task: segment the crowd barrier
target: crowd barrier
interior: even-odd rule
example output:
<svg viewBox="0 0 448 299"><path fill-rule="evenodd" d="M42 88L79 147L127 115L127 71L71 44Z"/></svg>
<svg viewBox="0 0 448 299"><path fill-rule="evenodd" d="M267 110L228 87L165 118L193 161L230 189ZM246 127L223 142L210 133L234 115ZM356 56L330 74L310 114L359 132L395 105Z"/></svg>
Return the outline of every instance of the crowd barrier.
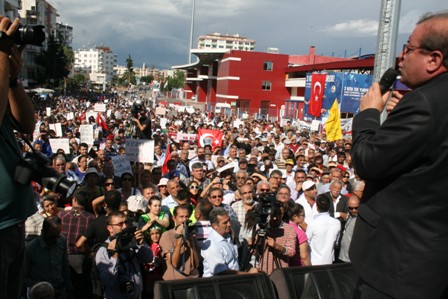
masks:
<svg viewBox="0 0 448 299"><path fill-rule="evenodd" d="M342 299L355 298L359 279L352 265L350 264L336 264L330 265L303 267L294 267L274 270L270 277L262 273L256 274L220 276L208 278L191 279L156 282L154 289L154 298L185 299L207 299L211 298L224 299L262 299L266 298L273 299L290 299L294 298L307 299Z"/></svg>

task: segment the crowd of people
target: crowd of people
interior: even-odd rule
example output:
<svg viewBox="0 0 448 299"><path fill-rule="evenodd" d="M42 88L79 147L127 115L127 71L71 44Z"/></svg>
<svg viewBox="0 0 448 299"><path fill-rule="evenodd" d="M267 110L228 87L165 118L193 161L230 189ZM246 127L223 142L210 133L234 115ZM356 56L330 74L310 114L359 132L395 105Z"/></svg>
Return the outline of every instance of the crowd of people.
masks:
<svg viewBox="0 0 448 299"><path fill-rule="evenodd" d="M360 112L354 121L354 139L344 138L330 143L321 132L310 132L289 122L283 126L268 120L244 119L197 110L193 113L170 110L163 116L146 105L134 106L119 93L93 99L81 96L59 97L35 101L35 111L17 78L21 63L21 48L14 46L10 38L20 23L0 16L0 146L2 189L0 196L0 298L18 298L18 293L32 298L152 298L156 281L264 272L269 275L278 268L353 262L360 277L361 298L446 298L446 286L446 251L444 183L447 160L440 142L446 139L446 118L441 112L446 105L447 57L446 12L421 18L400 56L401 80L415 90L404 96L394 92L392 102L386 107L386 95L382 96L379 85L375 82L361 101ZM132 162L131 170L117 174L114 167L114 156L126 156L126 141L133 138L152 140L154 148L154 163ZM196 134L201 129L220 131L222 139L204 143L182 139L175 133ZM22 158L32 151L51 161L31 168L31 175L23 178L24 169L30 171L30 162ZM90 144L82 142L80 128L84 123L95 126L95 140ZM92 117L86 115L95 102L105 103L108 112ZM61 137L69 140L69 151L52 147L50 140ZM61 182L68 187L72 183L78 186L73 195L65 188L52 188ZM390 113L384 124L380 124L380 113L385 107ZM64 136L58 136L51 124L60 123ZM354 170L353 163L367 183L368 188Z"/></svg>
<svg viewBox="0 0 448 299"><path fill-rule="evenodd" d="M348 249L364 184L356 175L351 164L351 138L328 142L323 134L293 125L289 122L283 126L267 120L243 119L235 126L236 116L200 112L178 112L170 116L157 116L152 108L140 104L137 116L120 93L102 100L112 112L104 116L107 129L95 120L83 119L92 102L74 97L54 97L41 107L53 106L49 117L44 110L36 110L39 132L34 134L33 149L49 157L54 171L79 185L73 196L66 197L33 182L38 211L25 222L27 249L34 251L27 260L29 266L24 286L30 288L37 282L48 281L59 295L72 294L76 298L96 296L110 298L151 298L155 281L185 279L230 274L256 273L260 271L270 274L275 268L329 264L336 262L349 262ZM126 141L132 138L151 139L154 143L154 163L132 163L132 171L115 174L113 156L126 155ZM199 129L219 130L223 136L216 147L209 143L202 146L198 141L178 140L176 133L197 134ZM44 268L38 261L44 254L32 248L45 243L59 253L62 262L57 268ZM70 152L51 148L49 138L58 138L49 126L56 121L60 123L70 144ZM80 143L79 126L90 122L95 126L96 137L93 144ZM65 118L72 105L79 107L71 120ZM50 244L46 235L54 228L53 236L62 236ZM142 136L140 123L146 123L151 131ZM97 280L92 279L92 270L98 270ZM30 150L22 140L24 154ZM167 118L165 125L161 125L161 118ZM16 135L19 140L28 137Z"/></svg>

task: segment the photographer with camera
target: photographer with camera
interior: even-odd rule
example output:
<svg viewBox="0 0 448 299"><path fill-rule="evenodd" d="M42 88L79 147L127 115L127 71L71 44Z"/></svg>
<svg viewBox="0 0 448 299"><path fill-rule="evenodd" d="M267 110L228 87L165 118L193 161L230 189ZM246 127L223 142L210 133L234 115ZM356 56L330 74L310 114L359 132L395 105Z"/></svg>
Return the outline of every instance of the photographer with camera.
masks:
<svg viewBox="0 0 448 299"><path fill-rule="evenodd" d="M159 244L162 250L162 255L166 263L166 270L163 276L164 280L195 278L199 277L199 252L196 240L192 230L191 229L195 226L188 226L189 220L192 212L192 208L190 205L182 204L175 207L173 211L173 220L175 224L174 228L163 233Z"/></svg>
<svg viewBox="0 0 448 299"><path fill-rule="evenodd" d="M106 241L107 246L100 247L96 253L95 260L97 266L101 281L104 287L104 298L130 298L134 299L139 298L142 292L143 288L142 274L140 268L140 263L150 263L153 259L153 255L151 249L145 244L142 231L138 230L134 227L127 227L125 214L121 212L113 212L108 215L108 222L107 229L109 232L110 236Z"/></svg>
<svg viewBox="0 0 448 299"><path fill-rule="evenodd" d="M36 211L31 184L20 184L13 179L16 166L21 159L22 155L13 132L13 123L19 132L27 134L32 134L35 127L33 106L18 79L23 62L21 56L25 45L18 47L13 43L12 36L19 26L20 20L16 19L11 23L9 19L0 16L0 142L0 176L3 181L0 196L0 298L19 298L24 276L25 257L24 226L24 220Z"/></svg>
<svg viewBox="0 0 448 299"><path fill-rule="evenodd" d="M137 129L138 136L140 139L144 139L151 140L152 138L151 122L151 118L143 108L144 108L142 104L137 102L132 105L131 111L133 115L133 120L136 125L138 130Z"/></svg>

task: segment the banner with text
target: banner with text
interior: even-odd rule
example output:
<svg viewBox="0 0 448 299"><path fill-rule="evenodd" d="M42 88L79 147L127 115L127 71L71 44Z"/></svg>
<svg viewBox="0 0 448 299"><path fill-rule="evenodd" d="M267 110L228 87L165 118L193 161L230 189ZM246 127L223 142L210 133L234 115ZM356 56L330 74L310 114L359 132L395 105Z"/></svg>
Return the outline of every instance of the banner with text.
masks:
<svg viewBox="0 0 448 299"><path fill-rule="evenodd" d="M126 139L126 156L131 162L154 163L154 140L129 139Z"/></svg>

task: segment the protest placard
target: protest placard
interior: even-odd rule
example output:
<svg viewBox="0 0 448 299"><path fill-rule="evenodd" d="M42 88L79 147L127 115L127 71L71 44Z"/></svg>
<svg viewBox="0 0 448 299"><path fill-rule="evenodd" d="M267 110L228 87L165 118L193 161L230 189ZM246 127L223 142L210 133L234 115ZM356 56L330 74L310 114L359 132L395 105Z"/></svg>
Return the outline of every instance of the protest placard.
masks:
<svg viewBox="0 0 448 299"><path fill-rule="evenodd" d="M96 103L94 107L94 111L97 112L106 112L106 104L100 103Z"/></svg>
<svg viewBox="0 0 448 299"><path fill-rule="evenodd" d="M132 173L132 170L130 162L128 158L124 155L117 155L111 157L111 160L114 167L114 175L120 177L124 173Z"/></svg>
<svg viewBox="0 0 448 299"><path fill-rule="evenodd" d="M56 136L58 137L62 137L63 135L61 123L56 123L54 124L49 124L49 126L50 130L54 130L56 132Z"/></svg>
<svg viewBox="0 0 448 299"><path fill-rule="evenodd" d="M69 143L69 139L67 138L49 138L49 141L53 152L54 152L55 154L58 149L63 149L66 154L70 153Z"/></svg>
<svg viewBox="0 0 448 299"><path fill-rule="evenodd" d="M94 126L92 125L80 125L79 129L80 135L80 142L82 143L86 143L89 145L93 145L94 141Z"/></svg>
<svg viewBox="0 0 448 299"><path fill-rule="evenodd" d="M155 111L155 114L158 115L163 115L163 117L166 113L166 108L162 107L157 107Z"/></svg>
<svg viewBox="0 0 448 299"><path fill-rule="evenodd" d="M154 163L154 140L131 139L126 139L126 156L129 161L136 162L150 163Z"/></svg>

